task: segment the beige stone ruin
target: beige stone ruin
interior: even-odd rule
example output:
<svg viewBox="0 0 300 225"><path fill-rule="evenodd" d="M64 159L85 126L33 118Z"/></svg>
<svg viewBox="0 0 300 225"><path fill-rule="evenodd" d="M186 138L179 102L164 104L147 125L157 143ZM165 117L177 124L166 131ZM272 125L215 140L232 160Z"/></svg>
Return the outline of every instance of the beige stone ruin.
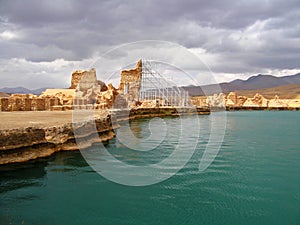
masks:
<svg viewBox="0 0 300 225"><path fill-rule="evenodd" d="M106 85L104 82L97 80L96 71L94 68L87 70L77 70L72 73L70 89L47 89L39 96L28 94L14 94L10 96L5 96L0 98L0 111L57 111L77 109L92 109L131 108L139 107L144 108L152 108L161 106L166 104L163 99L145 100L141 103L139 97L141 91L142 69L143 64L141 59L136 64L135 68L127 70L120 71L121 78L118 90L111 84ZM272 99L267 99L258 93L251 98L243 96L239 96L233 91L226 95L222 93L216 94L212 96L198 96L191 99L192 103L196 106L203 107L252 107L300 107L300 99L280 99L277 95Z"/></svg>
<svg viewBox="0 0 300 225"><path fill-rule="evenodd" d="M209 105L213 107L234 107L257 108L261 108L259 107L266 108L299 108L300 106L300 99L280 99L277 95L270 99L267 99L261 95L262 94L257 93L251 98L243 96L239 96L236 92L231 92L227 95L223 94L214 94L213 96L209 96L193 97L192 100L193 104L197 106L205 106L203 99L206 99Z"/></svg>
<svg viewBox="0 0 300 225"><path fill-rule="evenodd" d="M136 67L134 69L126 70L122 70L121 73L121 78L119 88L120 97L123 97L126 101L129 107L136 107L139 100L139 95L141 86L142 70L142 60L140 60L136 63Z"/></svg>

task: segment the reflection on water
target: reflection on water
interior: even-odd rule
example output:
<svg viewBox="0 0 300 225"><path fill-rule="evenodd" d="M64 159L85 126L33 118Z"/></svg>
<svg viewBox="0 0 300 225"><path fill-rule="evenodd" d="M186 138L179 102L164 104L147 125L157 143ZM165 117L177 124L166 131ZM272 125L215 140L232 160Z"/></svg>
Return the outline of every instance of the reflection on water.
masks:
<svg viewBox="0 0 300 225"><path fill-rule="evenodd" d="M150 130L146 128L142 129L143 123L145 123L145 120L141 119L142 120L133 120L129 121L130 127L131 130L134 135L138 138L144 138L150 135Z"/></svg>
<svg viewBox="0 0 300 225"><path fill-rule="evenodd" d="M5 165L0 166L0 193L8 191L12 191L16 189L22 188L28 186L38 186L42 185L41 181L40 180L44 178L45 175L46 177L46 172L45 168L48 164L48 159L40 159L42 160L31 161L33 162L21 163L17 164Z"/></svg>
<svg viewBox="0 0 300 225"><path fill-rule="evenodd" d="M87 163L81 158L80 152L76 151L77 152L59 152L54 155L47 158L42 158L23 163L3 165L0 166L0 193L4 192L11 191L29 186L43 186L43 179L47 179L47 172L51 171L54 172L64 172L77 170L82 167L88 167Z"/></svg>

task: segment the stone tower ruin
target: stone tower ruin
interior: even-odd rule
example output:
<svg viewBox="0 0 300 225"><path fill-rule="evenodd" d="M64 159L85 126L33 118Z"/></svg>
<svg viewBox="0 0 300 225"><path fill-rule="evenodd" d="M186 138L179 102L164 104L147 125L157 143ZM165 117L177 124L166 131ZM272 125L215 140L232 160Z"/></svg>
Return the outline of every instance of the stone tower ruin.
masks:
<svg viewBox="0 0 300 225"><path fill-rule="evenodd" d="M139 97L141 85L142 73L142 60L139 60L136 64L136 65L135 69L126 70L122 70L121 73L121 78L119 88L119 90L123 95L128 103L128 104L135 103L139 101Z"/></svg>

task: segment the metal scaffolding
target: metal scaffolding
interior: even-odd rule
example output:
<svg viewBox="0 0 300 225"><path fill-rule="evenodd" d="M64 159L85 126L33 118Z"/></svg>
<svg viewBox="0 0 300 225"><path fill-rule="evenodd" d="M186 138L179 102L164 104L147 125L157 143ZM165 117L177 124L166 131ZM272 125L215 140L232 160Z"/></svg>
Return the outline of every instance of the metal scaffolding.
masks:
<svg viewBox="0 0 300 225"><path fill-rule="evenodd" d="M182 107L186 106L190 106L189 95L188 97L188 92L181 88L177 86L172 82L167 80L160 74L156 68L156 63L151 61L143 60L142 63L142 73L141 86L139 96L139 101L157 101L160 105L165 106L178 106Z"/></svg>

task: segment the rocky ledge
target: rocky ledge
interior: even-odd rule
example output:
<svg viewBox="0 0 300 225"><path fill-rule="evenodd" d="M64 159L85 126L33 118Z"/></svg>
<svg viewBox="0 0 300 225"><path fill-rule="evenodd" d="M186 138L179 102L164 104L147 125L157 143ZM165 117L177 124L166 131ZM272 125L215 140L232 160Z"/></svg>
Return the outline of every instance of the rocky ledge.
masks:
<svg viewBox="0 0 300 225"><path fill-rule="evenodd" d="M121 110L106 110L100 111L91 117L85 115L92 115L83 110L77 114L75 122L71 111L61 112L4 112L0 113L0 121L7 121L0 124L0 164L23 162L42 157L46 157L51 155L56 152L60 151L79 150L75 140L80 141L80 149L90 147L93 143L106 141L112 139L115 135L114 130L119 127L118 121L140 118L159 116L159 117L168 116L177 116L195 114L210 114L209 108L182 108L167 107L163 108L144 108L129 110L125 109Z"/></svg>
<svg viewBox="0 0 300 225"><path fill-rule="evenodd" d="M22 162L42 157L47 157L58 151L78 150L77 144L74 136L74 132L79 131L82 136L78 137L84 139L85 147L90 147L93 143L105 141L111 139L115 136L114 129L117 127L113 127L111 121L111 116L107 113L97 116L92 120L86 120L75 124L71 122L53 125L50 122L49 126L40 122L33 126L15 128L13 129L0 129L0 164L4 164ZM95 132L91 132L90 126L96 126Z"/></svg>

